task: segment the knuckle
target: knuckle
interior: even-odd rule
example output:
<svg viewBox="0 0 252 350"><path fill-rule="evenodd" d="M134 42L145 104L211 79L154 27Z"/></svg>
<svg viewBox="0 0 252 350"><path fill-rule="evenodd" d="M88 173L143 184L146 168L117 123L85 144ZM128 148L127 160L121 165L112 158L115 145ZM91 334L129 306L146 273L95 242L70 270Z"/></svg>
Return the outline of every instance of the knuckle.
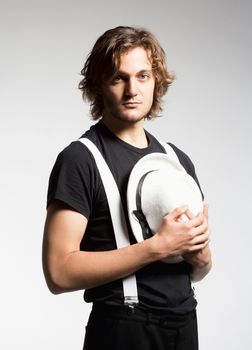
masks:
<svg viewBox="0 0 252 350"><path fill-rule="evenodd" d="M191 240L195 238L195 234L193 230L190 230L188 233L188 235Z"/></svg>
<svg viewBox="0 0 252 350"><path fill-rule="evenodd" d="M190 221L186 221L185 223L184 221L184 225L185 229L186 229L190 230L192 227L192 225Z"/></svg>
<svg viewBox="0 0 252 350"><path fill-rule="evenodd" d="M166 214L163 218L163 222L165 223L169 223L171 219L170 215L168 214L167 216Z"/></svg>
<svg viewBox="0 0 252 350"><path fill-rule="evenodd" d="M175 215L178 215L182 213L182 211L180 207L177 207L177 209L176 207L174 211Z"/></svg>

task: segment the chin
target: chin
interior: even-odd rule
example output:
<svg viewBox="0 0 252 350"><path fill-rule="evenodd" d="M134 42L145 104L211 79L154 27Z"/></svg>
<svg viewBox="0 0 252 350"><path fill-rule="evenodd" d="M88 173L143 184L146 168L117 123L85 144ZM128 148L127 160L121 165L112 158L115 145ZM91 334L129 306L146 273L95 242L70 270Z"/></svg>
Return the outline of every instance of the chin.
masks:
<svg viewBox="0 0 252 350"><path fill-rule="evenodd" d="M120 120L125 122L132 123L137 123L145 119L145 117L143 116L129 116L127 117L121 117Z"/></svg>
<svg viewBox="0 0 252 350"><path fill-rule="evenodd" d="M116 117L119 119L123 121L134 122L138 122L144 119L145 119L148 114L149 113L136 113L133 112L129 113L121 113Z"/></svg>

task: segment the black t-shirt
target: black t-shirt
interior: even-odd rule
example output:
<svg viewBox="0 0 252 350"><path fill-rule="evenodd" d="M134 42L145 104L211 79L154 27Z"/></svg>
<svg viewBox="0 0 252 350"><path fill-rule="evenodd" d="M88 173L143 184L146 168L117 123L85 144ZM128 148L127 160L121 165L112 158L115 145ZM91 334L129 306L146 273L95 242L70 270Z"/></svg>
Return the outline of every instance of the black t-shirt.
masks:
<svg viewBox="0 0 252 350"><path fill-rule="evenodd" d="M73 142L59 154L50 175L48 191L47 206L55 199L63 201L88 219L87 227L80 246L80 250L91 251L103 251L116 249L114 233L106 196L102 181L94 159L91 153L79 140ZM136 272L137 284L140 303L140 307L154 309L165 309L170 312L183 313L193 310L197 304L192 289L189 274L189 263L183 262L175 264L169 264L162 262L155 262L148 265ZM92 141L99 149L106 161L114 177L120 192L128 227L131 243L136 242L131 230L127 214L126 194L128 178L133 167L139 159L150 153L157 152L166 153L163 147L151 134L146 131L146 135L148 139L148 147L141 149L135 147L119 139L105 127L102 120L94 125L83 135ZM123 300L122 280L117 280L102 286L85 290L84 296L85 302L103 302L111 304L121 304ZM198 182L193 164L186 154L171 144L185 170Z"/></svg>

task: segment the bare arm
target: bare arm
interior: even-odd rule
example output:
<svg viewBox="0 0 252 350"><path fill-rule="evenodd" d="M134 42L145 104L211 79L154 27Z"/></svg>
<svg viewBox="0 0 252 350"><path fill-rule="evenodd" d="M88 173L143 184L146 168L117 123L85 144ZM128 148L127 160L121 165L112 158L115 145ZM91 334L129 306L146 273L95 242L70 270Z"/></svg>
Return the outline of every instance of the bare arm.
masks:
<svg viewBox="0 0 252 350"><path fill-rule="evenodd" d="M148 248L143 249L141 243L120 249L102 252L94 252L80 251L80 244L87 225L87 220L84 216L61 203L55 203L49 206L45 225L43 245L43 265L45 275L49 289L54 293L58 293L68 291L95 287L126 276L134 272L152 260L147 253Z"/></svg>
<svg viewBox="0 0 252 350"><path fill-rule="evenodd" d="M211 252L209 244L209 240L207 244L203 249L195 252L186 253L184 256L185 260L188 262L192 265L191 274L191 279L193 282L197 282L201 280L208 274L212 267L212 263ZM208 205L205 204L204 207L203 213L205 222L207 223L207 229L206 231L209 237L210 234L210 230L208 222ZM190 211L187 211L186 215L191 219L194 217Z"/></svg>
<svg viewBox="0 0 252 350"><path fill-rule="evenodd" d="M80 243L86 230L87 220L84 216L60 202L54 202L49 206L45 225L43 245L43 265L45 277L49 288L54 294L70 291L95 287L124 277L133 273L137 270L150 263L171 256L179 255L183 253L196 251L205 247L208 238L205 233L206 230L201 218L194 218L186 223L178 222L177 218L185 212L187 208L177 209L165 217L161 226L157 233L151 238L142 242L131 245L124 248L102 252L94 252L80 251Z"/></svg>
<svg viewBox="0 0 252 350"><path fill-rule="evenodd" d="M196 254L191 254L195 256L191 259L191 263L189 259L188 263L189 262L192 264L191 276L191 280L194 282L197 282L201 280L208 274L212 267L211 251L210 250L209 243L207 246Z"/></svg>

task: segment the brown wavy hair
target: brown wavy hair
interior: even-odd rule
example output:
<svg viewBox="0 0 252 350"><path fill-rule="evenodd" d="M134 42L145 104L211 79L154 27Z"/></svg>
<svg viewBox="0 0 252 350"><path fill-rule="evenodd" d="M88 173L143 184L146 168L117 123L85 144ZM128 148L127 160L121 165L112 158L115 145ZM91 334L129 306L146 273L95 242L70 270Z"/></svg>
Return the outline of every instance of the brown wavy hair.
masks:
<svg viewBox="0 0 252 350"><path fill-rule="evenodd" d="M93 119L96 120L102 117L104 106L102 92L102 86L103 82L110 78L119 68L121 55L133 48L138 47L142 47L148 52L150 60L152 64L152 69L155 80L155 86L154 90L153 103L147 119L151 119L155 117L162 111L161 100L167 91L169 86L175 78L173 73L168 72L166 64L166 56L164 51L157 40L154 35L147 30L143 28L120 26L109 30L99 37L89 55L81 72L83 78L79 84L79 88L82 92L83 99L89 101L91 105L91 114Z"/></svg>

